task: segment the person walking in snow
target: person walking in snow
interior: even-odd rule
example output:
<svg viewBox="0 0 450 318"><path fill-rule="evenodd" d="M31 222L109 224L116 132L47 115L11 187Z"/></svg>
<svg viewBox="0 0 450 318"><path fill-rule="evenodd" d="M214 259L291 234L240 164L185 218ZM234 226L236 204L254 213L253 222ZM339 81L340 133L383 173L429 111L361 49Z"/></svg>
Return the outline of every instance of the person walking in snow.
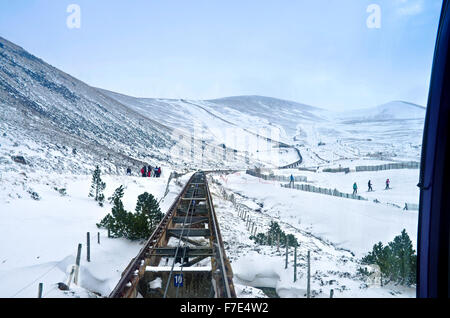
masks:
<svg viewBox="0 0 450 318"><path fill-rule="evenodd" d="M385 190L390 189L390 182L389 177L386 181L386 185Z"/></svg>
<svg viewBox="0 0 450 318"><path fill-rule="evenodd" d="M158 179L161 175L161 167L158 167L157 175Z"/></svg>
<svg viewBox="0 0 450 318"><path fill-rule="evenodd" d="M368 183L368 192L374 191L373 190L371 180L369 180Z"/></svg>
<svg viewBox="0 0 450 318"><path fill-rule="evenodd" d="M356 181L353 185L353 195L357 194L357 187L358 189L357 185Z"/></svg>
<svg viewBox="0 0 450 318"><path fill-rule="evenodd" d="M145 167L141 168L141 173L142 177L145 177Z"/></svg>
<svg viewBox="0 0 450 318"><path fill-rule="evenodd" d="M128 167L127 170L127 175L130 176L131 176L131 168Z"/></svg>
<svg viewBox="0 0 450 318"><path fill-rule="evenodd" d="M289 186L291 189L294 185L294 180L295 180L292 174L291 173L290 179Z"/></svg>

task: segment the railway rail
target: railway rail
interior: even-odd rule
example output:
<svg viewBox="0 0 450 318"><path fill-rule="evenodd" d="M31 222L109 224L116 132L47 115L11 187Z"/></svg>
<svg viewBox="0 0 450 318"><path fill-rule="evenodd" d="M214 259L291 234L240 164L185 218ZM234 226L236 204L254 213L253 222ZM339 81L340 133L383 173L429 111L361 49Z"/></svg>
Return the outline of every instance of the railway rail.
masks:
<svg viewBox="0 0 450 318"><path fill-rule="evenodd" d="M200 171L193 174L166 214L144 246L123 272L120 281L108 297L113 298L132 298L141 296L147 298L194 298L199 297L232 298L236 297L232 278L233 274L230 263L226 255L212 198L208 185L205 172Z"/></svg>

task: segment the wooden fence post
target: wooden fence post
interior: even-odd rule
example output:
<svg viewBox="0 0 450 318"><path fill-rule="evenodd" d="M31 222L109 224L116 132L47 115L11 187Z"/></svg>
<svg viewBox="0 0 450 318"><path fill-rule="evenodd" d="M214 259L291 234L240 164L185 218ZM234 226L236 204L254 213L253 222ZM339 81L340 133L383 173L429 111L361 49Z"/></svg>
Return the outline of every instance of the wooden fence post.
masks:
<svg viewBox="0 0 450 318"><path fill-rule="evenodd" d="M90 262L90 232L87 232L87 261Z"/></svg>
<svg viewBox="0 0 450 318"><path fill-rule="evenodd" d="M287 237L286 239L286 254L285 265L285 269L287 269L288 265L288 242Z"/></svg>
<svg viewBox="0 0 450 318"><path fill-rule="evenodd" d="M294 284L297 280L297 246L295 246L294 251Z"/></svg>
<svg viewBox="0 0 450 318"><path fill-rule="evenodd" d="M307 258L307 298L310 298L310 251L308 251Z"/></svg>
<svg viewBox="0 0 450 318"><path fill-rule="evenodd" d="M78 249L76 261L76 267L74 281L75 284L78 285L78 278L79 272L80 260L81 254L82 244L79 244L78 247Z"/></svg>
<svg viewBox="0 0 450 318"><path fill-rule="evenodd" d="M281 251L280 250L280 234L278 231L277 240L277 252Z"/></svg>
<svg viewBox="0 0 450 318"><path fill-rule="evenodd" d="M71 285L72 278L75 272L76 268L76 266L74 265L71 270L68 281L67 285L70 289L70 283Z"/></svg>
<svg viewBox="0 0 450 318"><path fill-rule="evenodd" d="M42 298L43 288L43 283L39 283L38 292L38 298Z"/></svg>

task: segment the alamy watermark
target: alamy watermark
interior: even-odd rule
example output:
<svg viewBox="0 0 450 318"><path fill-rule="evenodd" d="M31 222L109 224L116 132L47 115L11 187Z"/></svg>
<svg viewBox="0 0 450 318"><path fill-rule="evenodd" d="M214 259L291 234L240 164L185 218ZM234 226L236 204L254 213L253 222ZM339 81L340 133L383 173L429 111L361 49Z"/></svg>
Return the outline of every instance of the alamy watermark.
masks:
<svg viewBox="0 0 450 318"><path fill-rule="evenodd" d="M77 4L69 4L66 11L70 15L67 17L66 24L69 29L80 29L81 27L81 7Z"/></svg>
<svg viewBox="0 0 450 318"><path fill-rule="evenodd" d="M382 14L381 13L381 9L380 5L376 4L370 4L367 8L366 12L370 14L366 21L367 28L372 29L380 29L381 27L381 18Z"/></svg>
<svg viewBox="0 0 450 318"><path fill-rule="evenodd" d="M247 166L259 163L271 167L278 167L283 165L283 152L287 151L280 139L281 138L280 129L268 128L263 128L250 131L246 131L241 128L235 127L219 127L221 128L210 127L206 128L198 124L194 124L193 129L189 132L185 130L177 129L173 130L171 138L175 143L171 149L170 153L173 159L177 159L194 165L198 167L204 167L219 162L225 162L227 167L234 164L237 166Z"/></svg>

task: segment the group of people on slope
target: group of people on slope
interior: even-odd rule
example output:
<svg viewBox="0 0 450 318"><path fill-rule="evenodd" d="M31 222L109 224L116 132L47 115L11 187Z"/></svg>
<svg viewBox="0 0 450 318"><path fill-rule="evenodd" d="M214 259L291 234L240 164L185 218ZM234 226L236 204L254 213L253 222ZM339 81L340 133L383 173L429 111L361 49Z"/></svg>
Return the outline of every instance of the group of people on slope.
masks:
<svg viewBox="0 0 450 318"><path fill-rule="evenodd" d="M153 167L149 165L150 166L144 166L140 171L142 177L154 177L159 178L161 175L161 167ZM132 170L128 166L127 171L127 175L130 176L132 175Z"/></svg>
<svg viewBox="0 0 450 318"><path fill-rule="evenodd" d="M353 185L353 195L357 194L358 187L356 181ZM390 179L388 178L385 183L385 190L389 190L390 188ZM368 192L373 192L372 183L370 179L368 182Z"/></svg>
<svg viewBox="0 0 450 318"><path fill-rule="evenodd" d="M154 177L159 178L161 175L161 167L153 167L149 165L148 167L146 166L142 167L140 172L141 172L142 177Z"/></svg>

